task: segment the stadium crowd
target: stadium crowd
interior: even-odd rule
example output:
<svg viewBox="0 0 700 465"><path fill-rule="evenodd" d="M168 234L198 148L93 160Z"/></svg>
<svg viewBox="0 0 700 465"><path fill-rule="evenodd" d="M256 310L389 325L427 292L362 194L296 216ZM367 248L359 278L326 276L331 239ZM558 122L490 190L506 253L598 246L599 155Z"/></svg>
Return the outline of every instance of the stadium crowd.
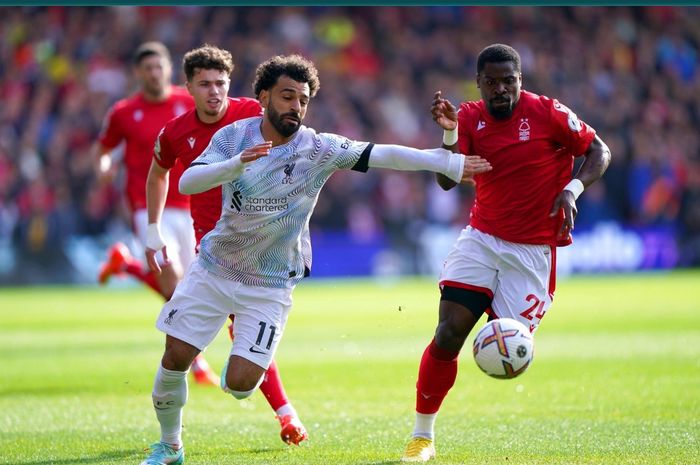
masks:
<svg viewBox="0 0 700 465"><path fill-rule="evenodd" d="M178 70L177 83L185 81L178 63L185 52L206 42L231 50L235 63L230 96L252 96L252 74L257 64L275 54L300 53L312 59L320 70L321 88L306 122L309 126L363 140L427 147L439 145L442 131L430 120L429 106L436 89L453 102L480 99L474 80L476 55L486 45L496 42L512 44L522 55L524 89L558 98L599 131L614 155L607 174L580 198L577 226L582 227L613 219L627 225L667 227L677 235L682 265L700 265L700 28L700 7L266 7L142 6L72 7L0 7L0 217L0 244L12 246L22 260L22 269L32 274L62 266L66 238L77 236L101 237L127 218L118 194L119 184L100 184L95 175L91 149L110 104L134 91L130 57L136 46L146 40L160 40L169 47ZM339 171L327 185L311 222L314 232L345 230L362 239L383 233L395 247L415 251L418 234L427 224L462 225L467 222L472 190L465 188L442 192L429 174L384 172L361 176Z"/></svg>

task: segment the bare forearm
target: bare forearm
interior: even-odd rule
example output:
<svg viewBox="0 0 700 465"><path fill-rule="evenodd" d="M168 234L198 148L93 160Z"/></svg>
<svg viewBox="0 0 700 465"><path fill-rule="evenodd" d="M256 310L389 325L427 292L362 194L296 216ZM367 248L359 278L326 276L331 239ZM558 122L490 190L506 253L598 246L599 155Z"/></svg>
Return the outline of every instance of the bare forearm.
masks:
<svg viewBox="0 0 700 465"><path fill-rule="evenodd" d="M166 176L154 176L149 173L146 186L146 193L148 220L148 224L156 223L160 223L160 221L165 204L167 195L169 188L169 178L166 172Z"/></svg>
<svg viewBox="0 0 700 465"><path fill-rule="evenodd" d="M581 181L585 187L587 187L602 177L610 162L611 158L611 153L607 145L596 135L585 155L585 160L574 177Z"/></svg>

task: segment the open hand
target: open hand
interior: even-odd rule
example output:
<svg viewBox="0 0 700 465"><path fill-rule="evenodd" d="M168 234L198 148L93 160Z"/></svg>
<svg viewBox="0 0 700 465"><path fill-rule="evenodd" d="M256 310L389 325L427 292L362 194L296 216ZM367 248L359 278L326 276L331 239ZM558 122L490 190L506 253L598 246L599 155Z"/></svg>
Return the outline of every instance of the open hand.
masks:
<svg viewBox="0 0 700 465"><path fill-rule="evenodd" d="M462 176L461 183L465 183L474 184L474 175L484 173L489 171L493 168L487 160L477 155L465 155L465 161Z"/></svg>
<svg viewBox="0 0 700 465"><path fill-rule="evenodd" d="M272 141L266 141L260 144L247 148L240 153L240 158L242 163L248 163L268 155L272 147Z"/></svg>
<svg viewBox="0 0 700 465"><path fill-rule="evenodd" d="M434 121L445 130L454 130L457 126L457 109L449 100L442 98L441 91L437 91L434 95L434 97L431 108L431 113Z"/></svg>

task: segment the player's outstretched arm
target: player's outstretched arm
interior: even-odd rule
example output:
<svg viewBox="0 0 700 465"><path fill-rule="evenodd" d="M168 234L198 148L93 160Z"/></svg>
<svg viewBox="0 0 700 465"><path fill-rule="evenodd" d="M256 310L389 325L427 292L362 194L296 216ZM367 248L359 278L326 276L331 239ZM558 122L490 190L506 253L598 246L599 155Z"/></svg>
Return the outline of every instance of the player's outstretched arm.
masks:
<svg viewBox="0 0 700 465"><path fill-rule="evenodd" d="M564 219L559 233L561 237L567 237L570 232L574 229L574 222L577 214L576 201L584 189L602 177L610 162L611 158L611 153L607 145L596 135L584 154L585 160L572 180L567 185L564 189L555 199L550 215L551 218L556 215L562 208L564 212Z"/></svg>
<svg viewBox="0 0 700 465"><path fill-rule="evenodd" d="M163 256L165 263L169 262L166 246L160 230L160 222L165 205L167 195L169 188L169 170L160 166L154 159L151 164L146 183L146 197L148 220L148 224L146 233L146 249L145 253L148 266L151 271L156 274L161 274L161 268L156 258L156 253L162 249Z"/></svg>
<svg viewBox="0 0 700 465"><path fill-rule="evenodd" d="M193 164L188 167L180 178L179 189L181 193L189 195L204 192L218 186L237 179L243 172L246 163L248 163L268 155L273 143L269 141L247 148L233 157L224 161L207 164Z"/></svg>
<svg viewBox="0 0 700 465"><path fill-rule="evenodd" d="M431 171L442 174L455 183L469 180L476 174L482 173L490 170L491 166L488 161L478 156L466 156L441 148L423 150L399 145L377 144L372 147L369 159L369 166L373 167L412 171L422 170Z"/></svg>

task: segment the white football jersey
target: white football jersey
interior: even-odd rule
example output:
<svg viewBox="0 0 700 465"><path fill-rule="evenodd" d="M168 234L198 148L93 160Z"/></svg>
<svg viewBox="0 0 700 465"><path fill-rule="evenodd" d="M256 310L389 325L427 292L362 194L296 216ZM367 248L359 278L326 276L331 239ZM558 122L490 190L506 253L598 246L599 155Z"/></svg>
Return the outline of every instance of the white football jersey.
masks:
<svg viewBox="0 0 700 465"><path fill-rule="evenodd" d="M222 214L214 229L201 240L199 258L206 270L220 276L254 286L281 288L291 288L303 278L306 267L311 267L311 251L309 231L309 221L322 187L335 170L344 169L367 170L369 153L373 144L351 140L335 134L321 133L302 125L290 142L272 148L268 155L245 165L245 170L239 178L222 186ZM220 129L213 137L208 147L191 165L211 164L232 158L247 148L264 142L260 129L261 116L237 121Z"/></svg>

